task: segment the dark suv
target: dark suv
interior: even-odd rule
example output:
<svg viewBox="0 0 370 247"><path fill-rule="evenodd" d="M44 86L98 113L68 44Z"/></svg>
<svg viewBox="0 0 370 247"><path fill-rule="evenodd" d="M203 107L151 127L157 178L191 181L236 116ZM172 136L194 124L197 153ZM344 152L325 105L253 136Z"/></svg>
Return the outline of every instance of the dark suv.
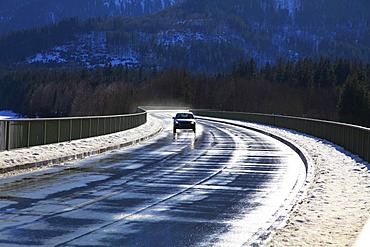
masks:
<svg viewBox="0 0 370 247"><path fill-rule="evenodd" d="M175 117L173 117L174 121L173 130L174 133L176 133L177 129L192 129L195 134L196 130L196 121L194 116L193 113L189 112L186 112L182 113L177 113Z"/></svg>

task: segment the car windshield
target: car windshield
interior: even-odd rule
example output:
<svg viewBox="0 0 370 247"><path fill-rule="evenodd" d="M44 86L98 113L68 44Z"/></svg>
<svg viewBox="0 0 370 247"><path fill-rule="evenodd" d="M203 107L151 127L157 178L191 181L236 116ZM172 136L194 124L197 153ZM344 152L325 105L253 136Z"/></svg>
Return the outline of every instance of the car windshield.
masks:
<svg viewBox="0 0 370 247"><path fill-rule="evenodd" d="M189 113L179 113L177 114L176 115L176 119L194 119L194 118L193 114Z"/></svg>

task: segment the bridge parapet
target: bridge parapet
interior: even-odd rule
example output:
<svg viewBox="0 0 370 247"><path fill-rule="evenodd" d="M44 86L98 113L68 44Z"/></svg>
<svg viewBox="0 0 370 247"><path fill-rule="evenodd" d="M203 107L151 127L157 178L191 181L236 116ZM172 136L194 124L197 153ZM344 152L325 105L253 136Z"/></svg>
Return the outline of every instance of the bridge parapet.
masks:
<svg viewBox="0 0 370 247"><path fill-rule="evenodd" d="M134 128L146 123L147 119L147 113L140 109L138 113L124 115L102 116L78 117L54 118L20 119L16 119L0 120L0 150L7 150L63 142L109 134Z"/></svg>
<svg viewBox="0 0 370 247"><path fill-rule="evenodd" d="M235 112L230 112L206 110L192 110L194 114L202 116L223 118L253 122L289 129L324 139L334 143L357 155L366 161L370 163L370 129L365 127L335 122L305 118L284 116L278 115L262 114Z"/></svg>

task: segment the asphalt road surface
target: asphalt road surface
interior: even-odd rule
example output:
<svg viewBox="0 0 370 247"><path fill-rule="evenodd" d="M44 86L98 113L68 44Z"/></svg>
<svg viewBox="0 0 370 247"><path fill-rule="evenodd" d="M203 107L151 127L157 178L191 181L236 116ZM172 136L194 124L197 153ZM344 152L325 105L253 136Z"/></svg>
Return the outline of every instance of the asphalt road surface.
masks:
<svg viewBox="0 0 370 247"><path fill-rule="evenodd" d="M0 183L0 246L7 246L242 246L254 245L279 216L278 211L284 211L284 207L304 183L305 171L303 163L295 152L283 144L271 138L247 129L198 119L197 133L181 129L174 135L172 131L172 120L173 112L154 112L154 116L160 118L164 125L164 131L153 139L139 145L117 151L106 155L84 160L67 166L63 165L34 173L2 179Z"/></svg>

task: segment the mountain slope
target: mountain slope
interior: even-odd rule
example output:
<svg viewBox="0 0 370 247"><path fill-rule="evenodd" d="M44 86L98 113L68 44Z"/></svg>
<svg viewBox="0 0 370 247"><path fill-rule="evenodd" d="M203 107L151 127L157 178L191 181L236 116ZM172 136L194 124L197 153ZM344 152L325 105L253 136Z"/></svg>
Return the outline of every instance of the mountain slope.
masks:
<svg viewBox="0 0 370 247"><path fill-rule="evenodd" d="M268 62L274 63L280 58L294 60L305 57L319 58L319 57L359 59L370 63L370 34L368 25L370 17L367 13L370 3L366 0L324 0L313 1L305 0L235 0L231 1L215 0L187 0L156 13L138 17L101 17L85 21L70 19L57 24L40 29L15 33L0 38L0 61L6 64L29 64L58 67L80 66L95 67L107 64L167 68L173 67L186 68L196 72L216 72L229 71L234 62L254 58L258 65L263 65ZM112 8L113 1L106 0L106 6ZM115 0L115 5L123 2Z"/></svg>
<svg viewBox="0 0 370 247"><path fill-rule="evenodd" d="M136 16L158 12L158 11L173 5L180 0L82 0L62 0L18 0L16 1L13 0L9 1L0 1L0 33L4 33L21 29L42 26L51 23L55 23L65 18L72 17L77 17L84 19L100 16Z"/></svg>

